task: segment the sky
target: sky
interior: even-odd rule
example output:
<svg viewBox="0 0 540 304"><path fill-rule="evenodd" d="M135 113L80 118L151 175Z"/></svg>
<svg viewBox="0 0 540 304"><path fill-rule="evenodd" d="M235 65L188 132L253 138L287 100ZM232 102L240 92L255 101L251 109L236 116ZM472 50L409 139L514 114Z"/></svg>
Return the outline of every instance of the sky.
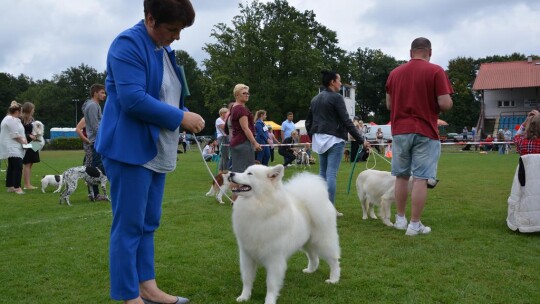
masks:
<svg viewBox="0 0 540 304"><path fill-rule="evenodd" d="M422 36L431 40L433 52L431 61L446 68L450 60L459 57L480 58L493 55L508 55L515 52L527 55L540 55L540 0L421 0L288 0L289 4L300 11L313 11L319 23L336 32L342 49L353 52L359 48L378 49L398 60L408 60L410 44L413 39ZM36 80L49 79L71 67L78 67L82 62L101 72L105 70L107 52L111 42L120 32L132 26L143 18L143 0L0 0L3 13L0 19L0 72L16 75L24 74ZM217 23L224 23L230 26L232 18L240 13L238 0L192 0L196 13L195 24L182 31L180 40L173 43L171 48L186 50L199 64L209 56L202 49L206 43L216 42L209 36Z"/></svg>

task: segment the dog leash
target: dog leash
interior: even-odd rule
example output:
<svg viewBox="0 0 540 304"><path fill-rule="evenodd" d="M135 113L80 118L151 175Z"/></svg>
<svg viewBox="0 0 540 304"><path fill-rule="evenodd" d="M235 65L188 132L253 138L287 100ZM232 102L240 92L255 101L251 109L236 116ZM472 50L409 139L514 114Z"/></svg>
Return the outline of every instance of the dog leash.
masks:
<svg viewBox="0 0 540 304"><path fill-rule="evenodd" d="M213 174L208 164L204 158L202 149L200 143L195 135L193 133L193 137L194 137L203 162L209 174L214 182L214 184L218 186L219 189L228 200L232 203L234 202L221 187L218 183Z"/></svg>
<svg viewBox="0 0 540 304"><path fill-rule="evenodd" d="M369 148L369 155L367 160L366 161L366 170L373 169L376 167L377 163L377 158L374 156L371 155L373 154L381 158L385 161L391 165L391 162L389 161L383 156L376 152L373 148ZM348 182L347 191L347 195L348 193L349 195L352 181L352 179L358 157L361 151L360 148L355 157L353 165L351 169L351 171ZM372 157L373 159L373 166L369 167L369 162Z"/></svg>

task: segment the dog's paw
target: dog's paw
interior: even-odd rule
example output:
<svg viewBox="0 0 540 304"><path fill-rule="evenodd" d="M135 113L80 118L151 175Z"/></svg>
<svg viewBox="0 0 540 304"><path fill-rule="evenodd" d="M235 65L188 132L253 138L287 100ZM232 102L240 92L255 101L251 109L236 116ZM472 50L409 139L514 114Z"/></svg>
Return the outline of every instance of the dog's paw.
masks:
<svg viewBox="0 0 540 304"><path fill-rule="evenodd" d="M237 297L236 301L239 302L243 302L248 301L250 297L249 296L245 296L241 295L242 296Z"/></svg>
<svg viewBox="0 0 540 304"><path fill-rule="evenodd" d="M327 283L330 284L335 284L339 282L339 279L328 279L324 281Z"/></svg>
<svg viewBox="0 0 540 304"><path fill-rule="evenodd" d="M382 220L382 222L387 226L393 227L393 223L389 220L387 219Z"/></svg>

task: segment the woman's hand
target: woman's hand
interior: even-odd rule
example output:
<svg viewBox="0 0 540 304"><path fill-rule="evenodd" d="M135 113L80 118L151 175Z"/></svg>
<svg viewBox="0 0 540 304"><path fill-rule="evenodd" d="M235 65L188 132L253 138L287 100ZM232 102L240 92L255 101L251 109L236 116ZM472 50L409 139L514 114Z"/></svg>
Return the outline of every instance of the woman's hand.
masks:
<svg viewBox="0 0 540 304"><path fill-rule="evenodd" d="M256 141L253 145L254 150L257 151L262 151L262 149L261 145L257 142Z"/></svg>
<svg viewBox="0 0 540 304"><path fill-rule="evenodd" d="M184 117L181 123L181 127L194 133L198 133L202 131L203 130L205 126L205 122L203 118L198 114L193 112L184 112Z"/></svg>

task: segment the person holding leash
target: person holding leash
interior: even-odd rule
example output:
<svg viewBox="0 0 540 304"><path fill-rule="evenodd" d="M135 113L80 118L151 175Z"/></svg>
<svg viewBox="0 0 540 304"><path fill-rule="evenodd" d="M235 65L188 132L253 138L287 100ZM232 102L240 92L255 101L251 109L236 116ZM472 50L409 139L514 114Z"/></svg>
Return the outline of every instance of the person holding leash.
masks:
<svg viewBox="0 0 540 304"><path fill-rule="evenodd" d="M188 299L166 293L157 286L154 264L154 234L160 223L166 173L173 171L176 166L179 127L198 134L206 124L201 116L185 109L184 101L189 92L182 66L177 65L174 51L170 47L171 43L180 39L180 32L194 23L195 13L190 0L144 0L144 19L131 28L119 34L111 44L107 57L107 69L106 88L108 96L96 141L96 150L101 154L110 184L112 212L113 216L110 237L110 268L111 298L131 304L156 303L189 303Z"/></svg>
<svg viewBox="0 0 540 304"><path fill-rule="evenodd" d="M437 171L437 164L440 156L441 146L439 139L437 121L439 113L450 110L453 105L450 95L453 91L449 80L444 70L440 66L429 63L432 52L431 43L428 39L421 37L412 41L410 53L411 60L393 70L388 77L386 85L386 104L391 113L391 120L393 141L392 154L392 175L396 176L395 189L395 194L397 209L395 228L406 231L406 235L412 236L430 233L431 228L423 225L420 220L425 205L427 194L428 180L435 180ZM408 184L411 173L414 179L411 195L411 223L407 223L405 212L408 194Z"/></svg>
<svg viewBox="0 0 540 304"><path fill-rule="evenodd" d="M352 121L349 117L343 96L338 93L341 88L341 78L339 74L334 71L322 71L322 84L326 89L322 91L312 99L305 124L307 132L312 139L312 150L319 154L319 175L327 181L330 202L335 205L336 182L337 174L348 137L347 132L361 145L363 144L366 149L370 147L369 141L365 141ZM342 216L342 213L337 212L337 216Z"/></svg>

